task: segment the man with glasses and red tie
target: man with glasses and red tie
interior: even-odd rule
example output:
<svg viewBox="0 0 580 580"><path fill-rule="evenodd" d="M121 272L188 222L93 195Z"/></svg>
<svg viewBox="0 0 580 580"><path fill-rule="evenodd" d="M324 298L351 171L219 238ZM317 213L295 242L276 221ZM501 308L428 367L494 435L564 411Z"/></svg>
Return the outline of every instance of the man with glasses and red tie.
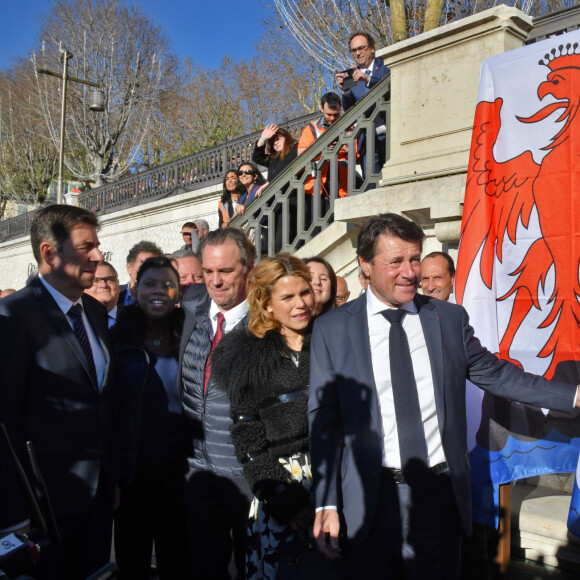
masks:
<svg viewBox="0 0 580 580"><path fill-rule="evenodd" d="M383 78L390 72L380 58L375 58L375 45L372 36L365 32L356 31L352 34L349 40L349 49L357 66L347 72L336 72L336 80L342 95L342 107L345 112L353 106L362 98ZM357 144L364 179L371 173L378 174L381 170L386 160L386 133L385 120L379 116L375 123L375 148L373 164L367 172L366 161L366 145L364 132L359 136ZM351 71L354 85L348 88L344 81L349 75Z"/></svg>
<svg viewBox="0 0 580 580"><path fill-rule="evenodd" d="M111 545L114 486L112 409L113 397L111 350L105 307L83 291L92 288L98 264L104 259L99 247L97 216L86 210L68 205L50 205L35 213L31 227L31 242L39 273L26 287L0 302L0 423L4 423L13 446L26 469L30 466L26 453L26 441L32 442L54 512L62 541L44 548L32 575L41 580L87 578L109 562ZM3 531L23 530L33 524L17 482L3 478L0 505L2 521L11 523Z"/></svg>

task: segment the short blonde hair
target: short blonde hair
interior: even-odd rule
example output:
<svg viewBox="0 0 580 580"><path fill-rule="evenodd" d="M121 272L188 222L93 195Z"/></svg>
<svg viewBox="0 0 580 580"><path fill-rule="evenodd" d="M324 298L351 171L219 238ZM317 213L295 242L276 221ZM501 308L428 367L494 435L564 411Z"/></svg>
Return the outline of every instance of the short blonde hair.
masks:
<svg viewBox="0 0 580 580"><path fill-rule="evenodd" d="M287 253L281 253L273 256L264 258L252 271L247 282L247 299L249 314L248 328L256 336L260 338L270 331L279 331L281 326L272 313L268 312L267 307L270 302L273 288L280 279L286 276L295 276L303 278L310 286L311 276L309 268L299 259Z"/></svg>

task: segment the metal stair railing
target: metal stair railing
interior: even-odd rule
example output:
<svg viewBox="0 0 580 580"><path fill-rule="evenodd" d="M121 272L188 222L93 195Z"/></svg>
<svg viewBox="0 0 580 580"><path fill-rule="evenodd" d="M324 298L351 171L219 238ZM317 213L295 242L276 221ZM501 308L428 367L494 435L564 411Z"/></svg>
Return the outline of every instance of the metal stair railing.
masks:
<svg viewBox="0 0 580 580"><path fill-rule="evenodd" d="M356 195L376 186L381 178L381 173L373 173L375 125L385 124L386 129L385 142L387 161L390 155L390 75L383 79L354 106L347 111L304 152L264 189L261 197L255 199L246 207L243 215L239 215L230 221L230 226L244 229L255 243L259 259L266 254L271 255L280 251L293 253L312 239L334 220L334 203L339 194L339 189L345 190L349 196ZM363 133L374 138L365 138L367 171L365 180L357 171L357 142ZM305 183L313 178L313 195L305 193ZM345 146L347 150L346 160L338 158ZM342 170L342 175L339 179L339 163Z"/></svg>
<svg viewBox="0 0 580 580"><path fill-rule="evenodd" d="M118 181L87 191L79 196L80 207L103 214L121 210L175 195L221 183L228 170L236 169L242 162L251 160L253 148L262 131L258 131L223 143L202 151L136 174ZM316 115L310 114L279 125L293 134L297 134Z"/></svg>

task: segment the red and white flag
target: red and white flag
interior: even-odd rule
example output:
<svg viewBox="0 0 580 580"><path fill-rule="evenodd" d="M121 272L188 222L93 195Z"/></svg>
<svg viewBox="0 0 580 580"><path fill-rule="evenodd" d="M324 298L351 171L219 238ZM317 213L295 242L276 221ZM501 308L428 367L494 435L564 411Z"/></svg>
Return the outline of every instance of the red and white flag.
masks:
<svg viewBox="0 0 580 580"><path fill-rule="evenodd" d="M580 381L580 30L483 60L468 171L455 288L456 301L466 307L479 340L500 358L512 361L530 372L578 385ZM493 511L486 486L543 473L576 471L580 446L580 421L577 413L568 415L516 404L485 394L471 386L467 389L474 491L474 518L487 524Z"/></svg>

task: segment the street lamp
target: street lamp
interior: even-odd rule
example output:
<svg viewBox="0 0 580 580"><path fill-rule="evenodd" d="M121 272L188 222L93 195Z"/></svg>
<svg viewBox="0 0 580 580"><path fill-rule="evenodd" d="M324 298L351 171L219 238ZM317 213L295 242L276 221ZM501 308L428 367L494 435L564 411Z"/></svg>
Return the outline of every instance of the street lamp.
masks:
<svg viewBox="0 0 580 580"><path fill-rule="evenodd" d="M72 53L61 47L60 51L63 64L63 73L57 73L47 69L37 68L38 73L57 77L62 79L62 93L59 156L57 191L57 203L63 204L63 170L64 148L65 124L67 85L69 80L94 87L98 89L101 85L100 84L74 77L68 75L68 60L73 57ZM94 93L91 96L91 102L90 109L94 111L104 111L104 99L96 99Z"/></svg>

